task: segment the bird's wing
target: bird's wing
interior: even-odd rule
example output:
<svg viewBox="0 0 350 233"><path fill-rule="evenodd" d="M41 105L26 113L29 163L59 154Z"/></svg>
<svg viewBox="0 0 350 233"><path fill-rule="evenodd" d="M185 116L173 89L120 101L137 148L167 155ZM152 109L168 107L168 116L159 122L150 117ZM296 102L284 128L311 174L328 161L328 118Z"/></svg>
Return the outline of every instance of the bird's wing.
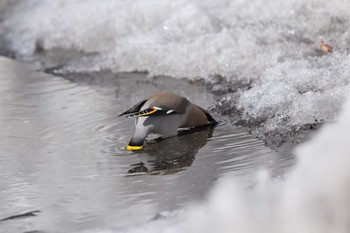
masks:
<svg viewBox="0 0 350 233"><path fill-rule="evenodd" d="M128 110L118 116L135 117L141 117L153 115L162 116L160 115L180 114L184 113L186 108L189 104L189 102L186 98L178 96L161 93L147 98L141 101ZM152 102L151 103L148 109L141 110L144 105L148 101Z"/></svg>
<svg viewBox="0 0 350 233"><path fill-rule="evenodd" d="M136 104L132 107L126 111L122 113L119 115L118 116L130 115L138 113L147 100L148 99L145 99Z"/></svg>
<svg viewBox="0 0 350 233"><path fill-rule="evenodd" d="M174 110L170 109L166 109L159 107L154 106L149 108L148 108L141 111L135 112L127 116L128 118L131 117L143 117L152 115L153 116L162 116L166 115L175 114L176 112Z"/></svg>

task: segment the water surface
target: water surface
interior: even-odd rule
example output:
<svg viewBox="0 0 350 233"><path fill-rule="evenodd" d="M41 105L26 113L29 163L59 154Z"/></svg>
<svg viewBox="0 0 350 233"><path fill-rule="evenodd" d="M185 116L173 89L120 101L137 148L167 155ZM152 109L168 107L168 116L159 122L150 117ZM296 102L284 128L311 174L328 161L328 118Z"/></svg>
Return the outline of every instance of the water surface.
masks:
<svg viewBox="0 0 350 233"><path fill-rule="evenodd" d="M158 142L150 141L142 152L131 152L123 150L132 135L134 123L131 119L115 117L121 112L145 96L155 92L175 90L203 107L209 107L213 102L213 96L205 88L184 80L166 79L150 79L141 74L120 75L119 79L101 79L94 83L83 81L77 77L74 82L58 77L36 72L30 68L5 58L0 58L0 178L0 219L32 211L38 211L26 216L0 221L0 232L23 232L36 230L46 232L73 232L91 229L116 229L150 221L158 212L185 208L189 203L203 198L217 179L229 174L245 181L248 187L253 184L253 178L260 169L266 168L274 175L281 175L293 162L293 157L277 153L267 147L260 141L231 125L230 121L220 116L214 116L222 122L214 129L208 128Z"/></svg>

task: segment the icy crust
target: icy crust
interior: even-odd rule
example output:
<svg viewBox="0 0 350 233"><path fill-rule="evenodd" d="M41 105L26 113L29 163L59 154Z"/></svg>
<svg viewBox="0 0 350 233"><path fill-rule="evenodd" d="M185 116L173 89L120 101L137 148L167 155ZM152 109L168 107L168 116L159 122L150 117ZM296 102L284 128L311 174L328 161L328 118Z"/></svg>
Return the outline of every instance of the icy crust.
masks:
<svg viewBox="0 0 350 233"><path fill-rule="evenodd" d="M248 125L255 129L252 131L260 136L271 137L266 140L275 140L273 132L278 132L281 139L272 143L276 145L283 143L292 134L297 134L299 130L305 130L315 127L319 124L325 122L334 121L341 107L345 97L349 90L350 69L349 56L335 53L330 56L324 56L309 60L290 60L277 64L272 68L268 69L262 73L260 80L252 83L233 94L226 94L218 101L216 109L227 115L235 116L240 121L242 125Z"/></svg>
<svg viewBox="0 0 350 233"><path fill-rule="evenodd" d="M8 50L13 51L18 59L33 61L47 52L57 49L76 50L88 55L80 58L58 59L63 66L57 72L62 74L106 71L123 72L146 71L152 76L169 76L177 78L202 79L211 84L214 92L220 93L217 106L218 112L239 113L239 117L257 127L260 134L275 131L296 129L300 126L334 120L347 91L350 77L348 47L350 40L350 2L339 0L334 1L320 0L303 1L299 0L245 1L241 0L197 1L187 1L139 0L135 1L65 0L45 1L30 0L18 2L16 9L9 10L1 26ZM335 52L323 55L318 46L321 39L332 45ZM41 62L45 66L51 62ZM219 83L217 77L221 77Z"/></svg>
<svg viewBox="0 0 350 233"><path fill-rule="evenodd" d="M259 233L263 232L276 233L305 232L332 233L342 233L349 232L350 220L349 216L350 200L350 171L349 167L350 161L350 126L349 122L350 116L350 98L337 122L326 125L311 141L299 146L296 151L298 158L298 163L285 178L277 180L271 180L267 171L261 171L257 177L257 186L248 190L238 181L228 176L217 185L205 202L190 207L185 211L174 216L170 215L159 218L141 226L133 227L119 231L93 231L96 232L126 232L131 233L138 232L151 233L172 232L170 233L198 232L202 233L221 232Z"/></svg>
<svg viewBox="0 0 350 233"><path fill-rule="evenodd" d="M287 123L291 125L303 123L313 123L318 120L329 120L334 119L334 115L339 109L345 94L348 90L350 65L348 57L333 53L333 57L324 57L313 60L286 61L278 64L262 73L260 81L253 84L251 89L242 93L238 104L238 108L243 110L243 114L245 118L263 118L270 119L277 115L279 119L283 119L288 116L290 118ZM271 122L270 125L268 120L267 127L273 128L277 122ZM334 59L337 55L339 59Z"/></svg>

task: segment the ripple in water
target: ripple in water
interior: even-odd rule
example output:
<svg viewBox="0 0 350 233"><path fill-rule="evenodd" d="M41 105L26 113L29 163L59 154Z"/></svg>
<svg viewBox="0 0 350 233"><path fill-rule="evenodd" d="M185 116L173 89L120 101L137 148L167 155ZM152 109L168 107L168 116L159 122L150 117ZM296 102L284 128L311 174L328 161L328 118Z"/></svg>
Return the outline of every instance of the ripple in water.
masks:
<svg viewBox="0 0 350 233"><path fill-rule="evenodd" d="M190 202L204 197L208 190L216 180L227 174L245 179L247 185L252 185L252 178L259 169L267 168L278 174L283 174L283 170L289 166L290 160L281 159L277 153L264 146L262 142L231 125L227 119L216 116L222 123L214 128L207 128L161 141L150 140L143 151L129 152L124 149L134 129L134 120L116 117L133 99L140 99L145 96L134 96L130 101L128 94L120 91L116 97L113 87L103 88L93 87L38 73L30 72L19 64L0 58L0 69L2 76L0 83L0 93L6 93L6 98L0 98L0 126L2 130L0 137L0 191L0 219L35 210L40 210L35 216L2 222L1 227L5 232L42 230L68 232L105 227L123 227L148 221L161 211L183 208ZM186 96L193 98L198 95L203 95L203 91L183 80L176 80L170 87L177 86L178 82L185 86ZM160 91L152 84L145 92Z"/></svg>

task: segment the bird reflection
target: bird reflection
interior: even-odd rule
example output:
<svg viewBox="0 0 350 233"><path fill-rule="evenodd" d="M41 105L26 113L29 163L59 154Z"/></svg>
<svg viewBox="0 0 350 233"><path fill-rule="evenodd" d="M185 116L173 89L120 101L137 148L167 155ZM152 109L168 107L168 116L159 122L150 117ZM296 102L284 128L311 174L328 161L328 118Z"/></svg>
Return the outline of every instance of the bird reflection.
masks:
<svg viewBox="0 0 350 233"><path fill-rule="evenodd" d="M127 172L131 175L141 175L145 174L156 175L160 175L173 174L185 169L187 167L191 166L199 149L203 147L206 143L208 138L212 136L214 128L213 126L207 126L205 127L201 127L189 130L180 131L178 136L167 139L148 142L146 147L141 151L136 152L139 156L141 162L136 164L130 165L133 167Z"/></svg>

